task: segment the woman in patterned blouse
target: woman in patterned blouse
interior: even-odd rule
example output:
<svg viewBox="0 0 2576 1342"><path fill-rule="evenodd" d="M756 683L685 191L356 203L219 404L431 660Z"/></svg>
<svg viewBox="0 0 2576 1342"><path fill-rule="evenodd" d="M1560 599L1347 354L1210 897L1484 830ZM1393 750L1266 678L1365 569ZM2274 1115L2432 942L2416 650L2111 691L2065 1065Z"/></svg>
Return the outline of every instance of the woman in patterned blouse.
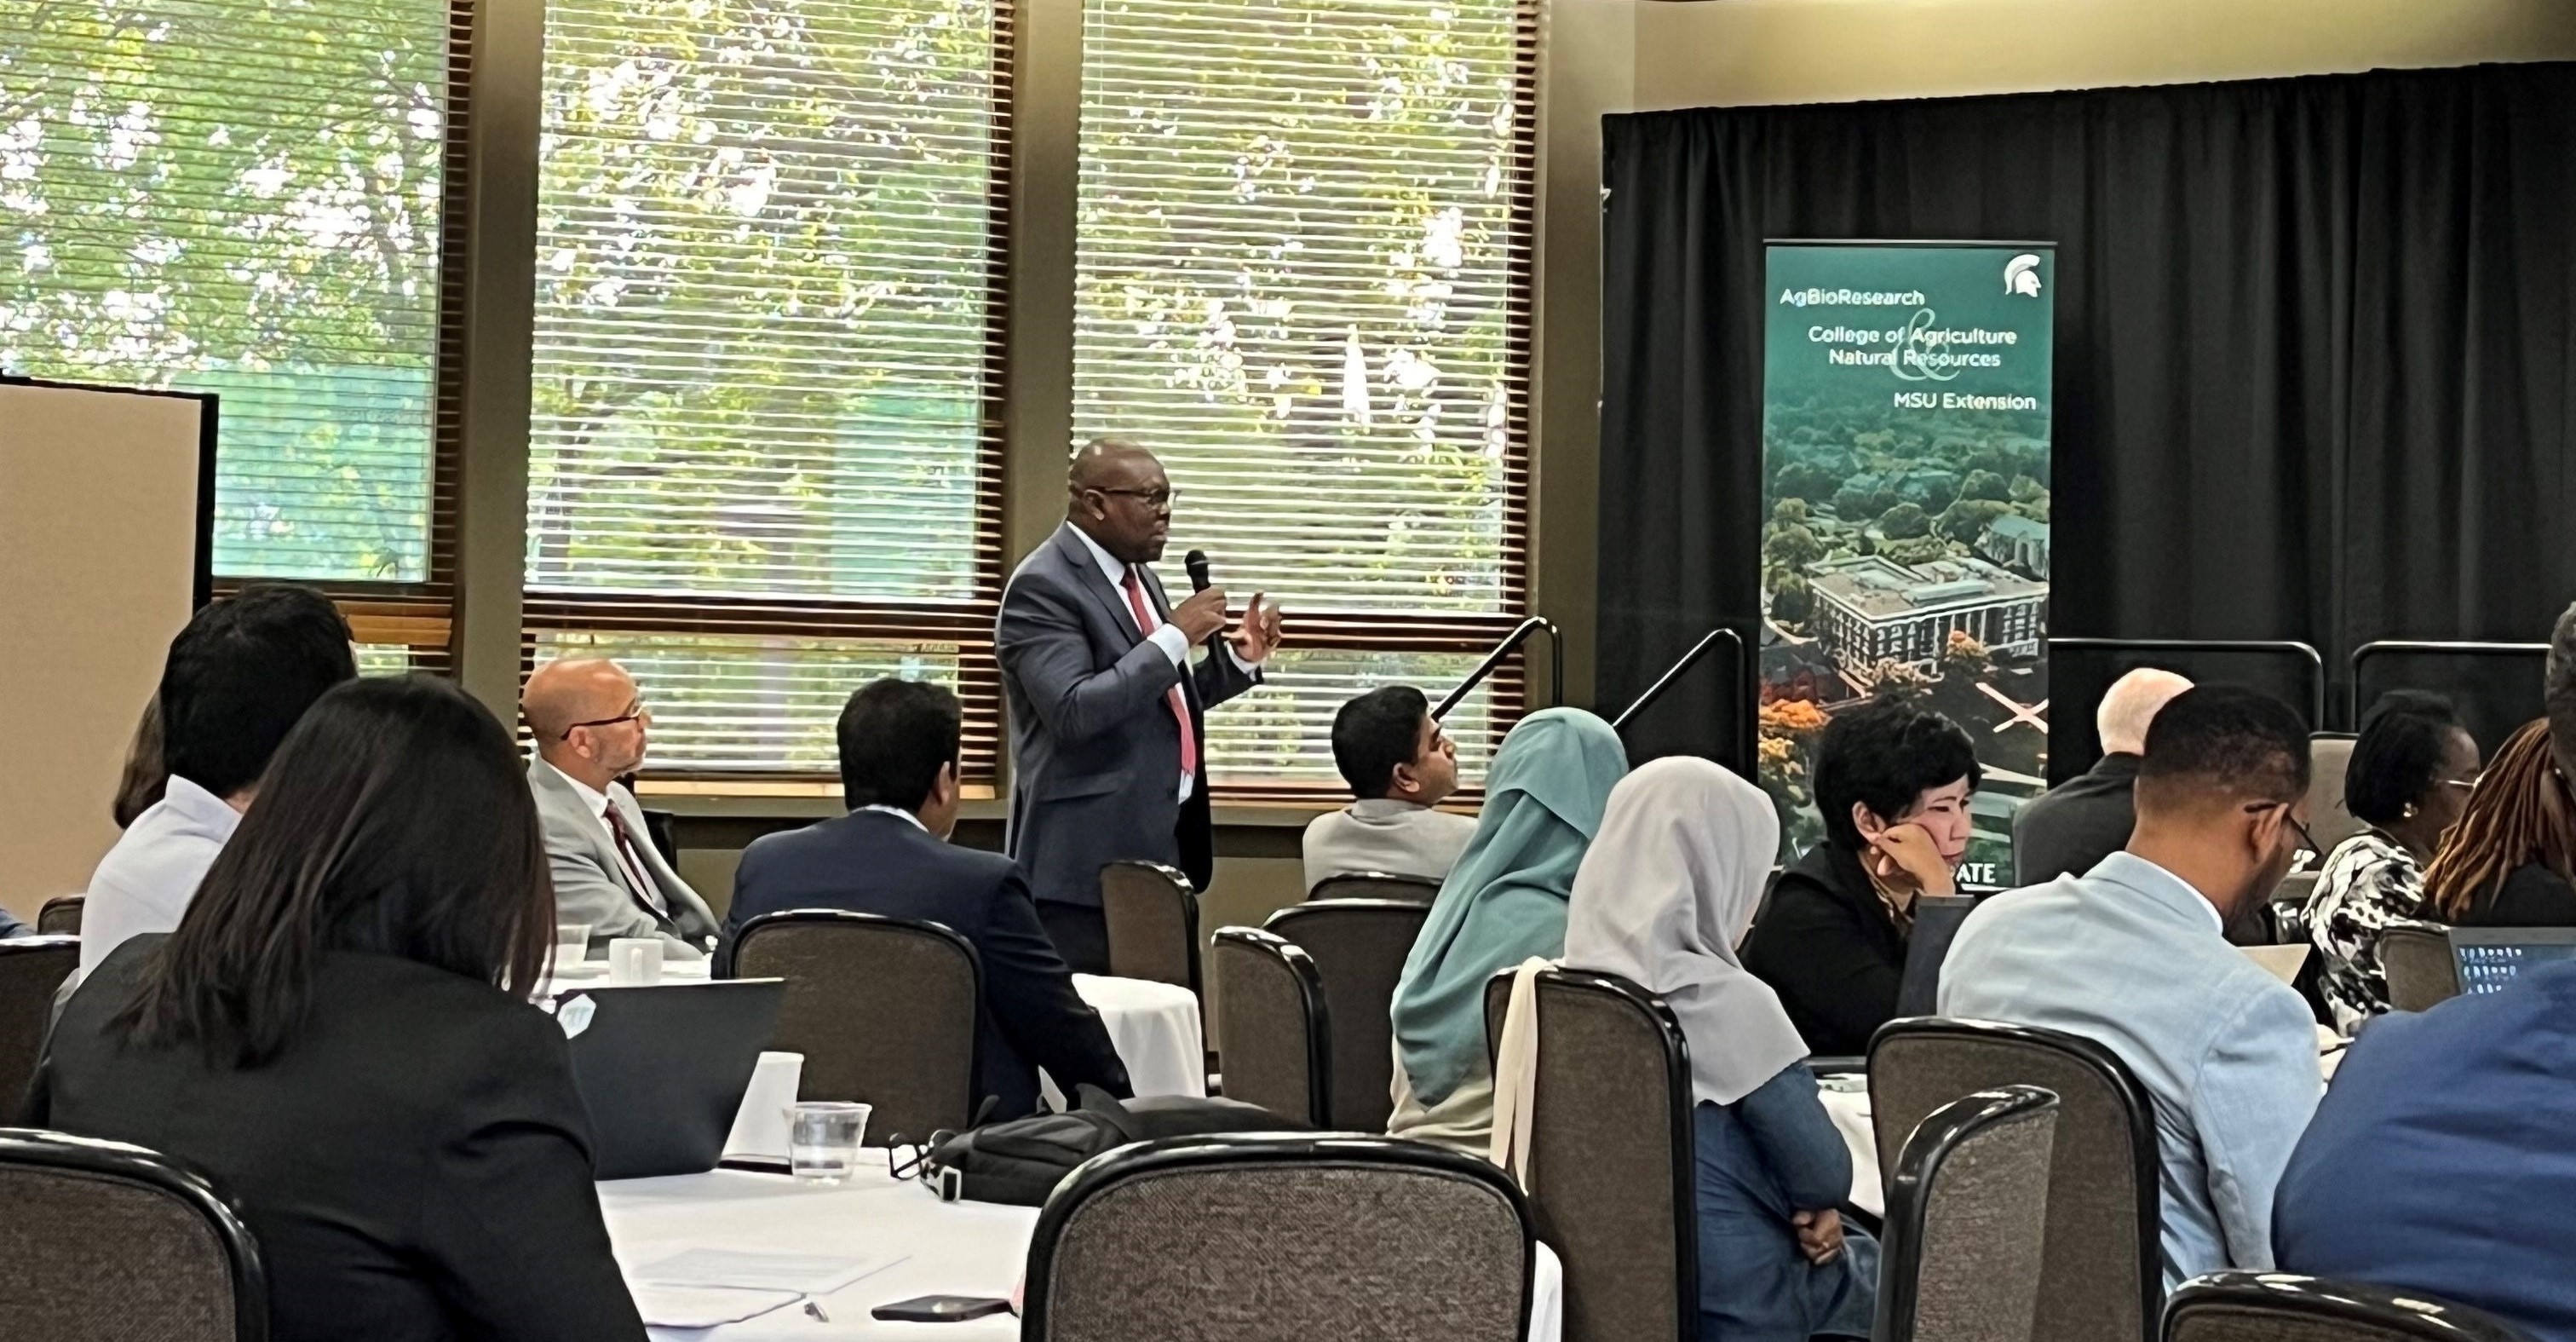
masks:
<svg viewBox="0 0 2576 1342"><path fill-rule="evenodd" d="M2325 862L2303 917L2322 966L2318 984L2340 1030L2349 1035L2370 1017L2388 1011L2388 992L2377 949L2381 932L2389 923L2415 918L2423 897L2422 874L2446 830L2460 815L2480 768L2479 747L2458 721L2448 701L2433 695L2399 690L2382 697L2367 716L2352 753L2345 778L2345 809L2371 827L2338 845Z"/></svg>

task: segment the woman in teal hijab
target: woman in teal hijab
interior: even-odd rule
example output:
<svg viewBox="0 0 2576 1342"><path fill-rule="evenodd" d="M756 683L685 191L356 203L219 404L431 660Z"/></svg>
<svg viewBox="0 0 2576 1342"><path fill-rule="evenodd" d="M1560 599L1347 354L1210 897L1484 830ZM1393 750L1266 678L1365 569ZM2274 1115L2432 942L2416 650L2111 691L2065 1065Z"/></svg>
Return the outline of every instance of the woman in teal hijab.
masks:
<svg viewBox="0 0 2576 1342"><path fill-rule="evenodd" d="M1488 768L1485 804L1477 829L1444 883L1400 977L1392 1008L1396 1063L1391 1133L1486 1154L1493 1102L1484 1017L1484 987L1493 974L1533 956L1552 958L1563 953L1567 905L1577 870L1602 818L1608 794L1627 771L1625 747L1607 722L1583 710L1558 707L1527 716L1507 735Z"/></svg>

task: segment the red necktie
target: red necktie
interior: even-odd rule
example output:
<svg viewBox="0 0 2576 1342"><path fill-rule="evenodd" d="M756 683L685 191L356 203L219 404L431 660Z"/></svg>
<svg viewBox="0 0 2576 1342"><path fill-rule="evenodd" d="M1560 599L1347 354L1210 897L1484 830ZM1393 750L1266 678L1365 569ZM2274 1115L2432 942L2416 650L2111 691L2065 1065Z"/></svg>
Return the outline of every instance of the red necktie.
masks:
<svg viewBox="0 0 2576 1342"><path fill-rule="evenodd" d="M1184 776L1195 776L1197 758L1195 732L1182 689L1176 684L1167 692L1167 701L1179 726L1181 771ZM1149 637L1156 629L1157 623L1151 614L1136 569L1131 565L1126 572L1125 588L1141 637ZM1186 674L1187 659L1185 654L1183 666Z"/></svg>

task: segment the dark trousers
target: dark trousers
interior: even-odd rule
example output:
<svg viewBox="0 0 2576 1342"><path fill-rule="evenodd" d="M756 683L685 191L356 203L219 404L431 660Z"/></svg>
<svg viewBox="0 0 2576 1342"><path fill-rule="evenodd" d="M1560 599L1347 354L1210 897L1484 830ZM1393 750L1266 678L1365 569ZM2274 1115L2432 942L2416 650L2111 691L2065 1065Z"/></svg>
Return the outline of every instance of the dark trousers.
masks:
<svg viewBox="0 0 2576 1342"><path fill-rule="evenodd" d="M1071 972L1105 976L1111 973L1105 919L1101 908L1054 901L1039 901L1036 906L1042 926Z"/></svg>

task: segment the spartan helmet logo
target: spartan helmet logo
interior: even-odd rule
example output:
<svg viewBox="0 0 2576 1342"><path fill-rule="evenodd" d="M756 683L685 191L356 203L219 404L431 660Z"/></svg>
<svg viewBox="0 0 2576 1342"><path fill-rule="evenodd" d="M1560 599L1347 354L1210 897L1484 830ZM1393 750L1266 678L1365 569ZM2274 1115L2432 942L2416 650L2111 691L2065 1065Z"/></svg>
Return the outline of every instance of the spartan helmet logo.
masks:
<svg viewBox="0 0 2576 1342"><path fill-rule="evenodd" d="M2037 297L2041 295L2041 281L2037 270L2042 260L2037 254L2020 254L2008 261L2003 272L2004 291L2010 295Z"/></svg>

